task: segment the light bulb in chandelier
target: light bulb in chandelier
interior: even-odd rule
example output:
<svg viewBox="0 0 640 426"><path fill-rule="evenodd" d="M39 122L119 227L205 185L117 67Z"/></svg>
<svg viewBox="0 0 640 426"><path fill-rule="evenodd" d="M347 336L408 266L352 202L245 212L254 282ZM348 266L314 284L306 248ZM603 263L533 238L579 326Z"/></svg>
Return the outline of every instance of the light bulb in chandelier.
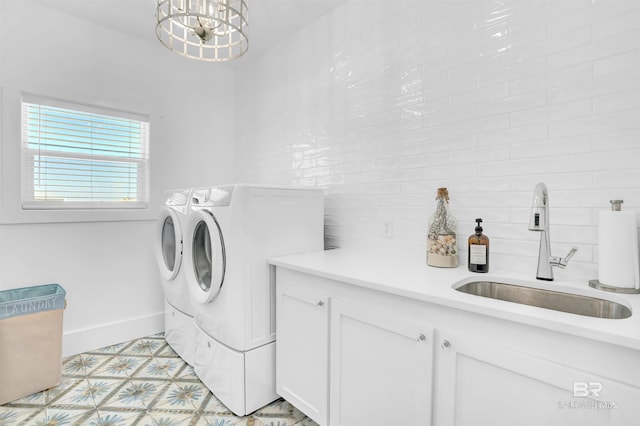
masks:
<svg viewBox="0 0 640 426"><path fill-rule="evenodd" d="M203 44L212 39L214 35L214 32L209 28L199 25L194 28L194 33L200 40Z"/></svg>
<svg viewBox="0 0 640 426"><path fill-rule="evenodd" d="M219 37L223 37L227 34L228 30L224 23L227 18L228 13L223 5L215 7L211 4L207 11L208 13L207 17L197 16L194 24L192 28L193 30L193 34L198 37L201 43L205 43L211 40L214 36Z"/></svg>
<svg viewBox="0 0 640 426"><path fill-rule="evenodd" d="M195 35L199 38L201 43L205 43L211 40L215 34L215 29L208 26L204 26L199 18L196 25L193 29Z"/></svg>

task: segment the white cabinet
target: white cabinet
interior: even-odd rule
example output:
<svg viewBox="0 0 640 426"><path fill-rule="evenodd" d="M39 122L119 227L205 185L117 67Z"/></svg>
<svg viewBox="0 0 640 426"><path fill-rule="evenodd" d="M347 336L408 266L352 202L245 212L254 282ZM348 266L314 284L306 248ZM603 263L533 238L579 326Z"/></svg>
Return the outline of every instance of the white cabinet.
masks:
<svg viewBox="0 0 640 426"><path fill-rule="evenodd" d="M276 322L277 326L276 383L279 394L322 426L396 425L445 426L545 425L554 426L635 426L640 424L640 351L548 329L408 298L327 278L279 267L276 274Z"/></svg>
<svg viewBox="0 0 640 426"><path fill-rule="evenodd" d="M276 328L277 332L276 349L276 392L319 424L327 424L328 390L328 298L319 291L279 280L276 287Z"/></svg>
<svg viewBox="0 0 640 426"><path fill-rule="evenodd" d="M434 331L432 327L403 313L403 306L395 306L393 299L371 300L341 291L339 283L278 269L276 291L276 391L283 397L322 426L380 425L399 424L410 426L431 424L433 350Z"/></svg>
<svg viewBox="0 0 640 426"><path fill-rule="evenodd" d="M594 373L574 368L569 359L560 362L542 358L502 346L493 339L480 339L468 333L457 333L443 332L438 343L436 424L457 426L531 425L568 426L601 425L620 426L637 424L640 414L637 403L640 399L640 389ZM548 354L553 355L553 347ZM474 333L481 336L485 333Z"/></svg>
<svg viewBox="0 0 640 426"><path fill-rule="evenodd" d="M336 299L331 299L330 342L330 425L335 426L372 425L428 425L431 421L432 365L433 359L433 328L401 315L366 307Z"/></svg>

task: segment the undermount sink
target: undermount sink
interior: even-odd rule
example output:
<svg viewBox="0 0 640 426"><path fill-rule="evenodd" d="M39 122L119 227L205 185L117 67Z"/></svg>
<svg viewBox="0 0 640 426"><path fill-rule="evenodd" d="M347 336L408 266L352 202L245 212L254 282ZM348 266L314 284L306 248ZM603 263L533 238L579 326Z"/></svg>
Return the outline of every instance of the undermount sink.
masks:
<svg viewBox="0 0 640 426"><path fill-rule="evenodd" d="M474 281L455 287L457 291L478 296L559 311L593 317L611 319L623 319L631 316L631 310L625 305L612 301L588 296L505 283L488 281Z"/></svg>

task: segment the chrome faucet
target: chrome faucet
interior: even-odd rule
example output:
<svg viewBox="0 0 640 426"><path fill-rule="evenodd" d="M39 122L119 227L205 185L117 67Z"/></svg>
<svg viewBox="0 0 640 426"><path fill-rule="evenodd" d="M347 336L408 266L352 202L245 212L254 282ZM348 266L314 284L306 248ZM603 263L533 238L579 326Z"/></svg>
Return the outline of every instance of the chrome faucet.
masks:
<svg viewBox="0 0 640 426"><path fill-rule="evenodd" d="M533 203L528 230L541 232L537 273L536 278L541 280L554 281L552 266L556 266L561 268L565 268L578 249L574 246L565 258L551 256L550 248L549 225L549 207L547 186L543 183L538 183L535 188L534 193Z"/></svg>

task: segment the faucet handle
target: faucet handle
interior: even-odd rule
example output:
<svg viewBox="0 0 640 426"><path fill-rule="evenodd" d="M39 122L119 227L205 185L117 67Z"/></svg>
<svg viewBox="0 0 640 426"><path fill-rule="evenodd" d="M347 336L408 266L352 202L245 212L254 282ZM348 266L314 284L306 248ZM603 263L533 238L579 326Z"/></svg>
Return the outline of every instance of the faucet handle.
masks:
<svg viewBox="0 0 640 426"><path fill-rule="evenodd" d="M570 251L565 258L553 257L551 258L550 262L553 266L557 266L561 268L565 268L572 257L574 256L578 249L577 247L573 247Z"/></svg>
<svg viewBox="0 0 640 426"><path fill-rule="evenodd" d="M572 248L565 258L564 260L567 264L573 256L574 256L578 249L577 247L572 247Z"/></svg>

